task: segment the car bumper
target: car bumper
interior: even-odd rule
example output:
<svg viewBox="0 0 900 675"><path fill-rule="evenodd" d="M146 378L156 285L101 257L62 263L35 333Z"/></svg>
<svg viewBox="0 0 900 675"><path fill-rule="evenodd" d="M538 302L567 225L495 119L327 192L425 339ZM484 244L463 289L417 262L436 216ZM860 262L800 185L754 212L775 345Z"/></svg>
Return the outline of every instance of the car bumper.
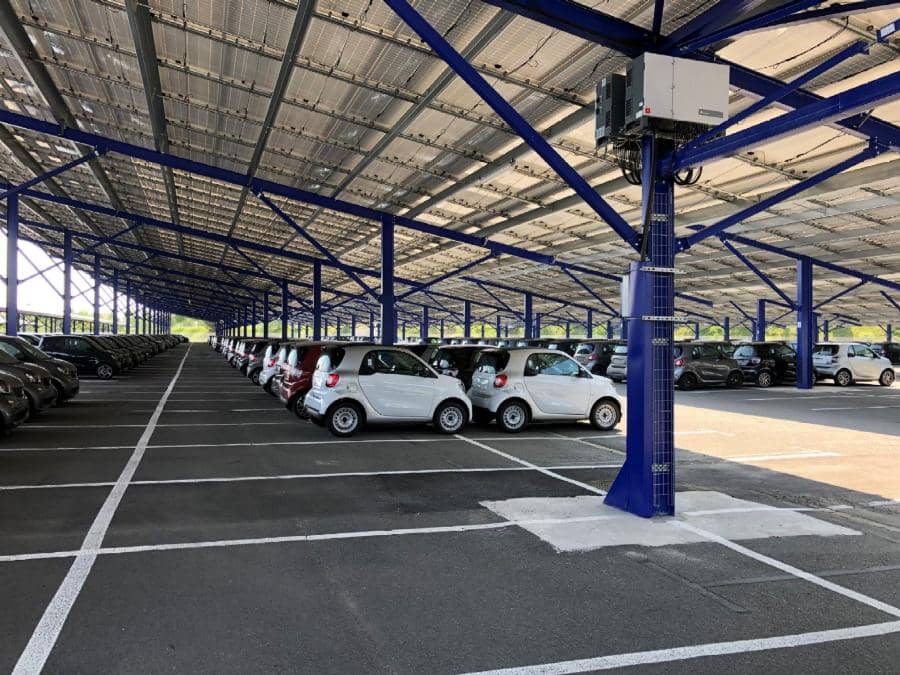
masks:
<svg viewBox="0 0 900 675"><path fill-rule="evenodd" d="M467 394L472 408L476 408L483 411L488 411L492 414L496 412L500 404L504 399L497 396L486 395L470 389Z"/></svg>
<svg viewBox="0 0 900 675"><path fill-rule="evenodd" d="M304 406L306 411L310 417L317 420L322 419L328 408L328 402L325 397L322 396L311 390L305 397Z"/></svg>
<svg viewBox="0 0 900 675"><path fill-rule="evenodd" d="M742 367L741 370L745 381L754 382L758 375L759 371L756 367L752 368Z"/></svg>
<svg viewBox="0 0 900 675"><path fill-rule="evenodd" d="M56 402L57 396L56 389L52 386L48 386L43 388L30 387L26 387L26 392L28 396L33 402L36 409L40 411L50 407Z"/></svg>
<svg viewBox="0 0 900 675"><path fill-rule="evenodd" d="M0 409L0 414L2 414L4 428L13 428L18 426L25 422L28 418L30 408L28 400L26 397L17 398L12 396L4 397L4 404Z"/></svg>
<svg viewBox="0 0 900 675"><path fill-rule="evenodd" d="M817 375L828 376L832 376L836 374L839 369L839 366L814 366L814 370Z"/></svg>
<svg viewBox="0 0 900 675"><path fill-rule="evenodd" d="M626 380L627 372L627 368L623 368L611 365L607 368L606 377L614 380L619 379Z"/></svg>
<svg viewBox="0 0 900 675"><path fill-rule="evenodd" d="M58 387L59 393L62 399L70 399L76 396L80 390L80 380L69 380L57 379L53 383Z"/></svg>

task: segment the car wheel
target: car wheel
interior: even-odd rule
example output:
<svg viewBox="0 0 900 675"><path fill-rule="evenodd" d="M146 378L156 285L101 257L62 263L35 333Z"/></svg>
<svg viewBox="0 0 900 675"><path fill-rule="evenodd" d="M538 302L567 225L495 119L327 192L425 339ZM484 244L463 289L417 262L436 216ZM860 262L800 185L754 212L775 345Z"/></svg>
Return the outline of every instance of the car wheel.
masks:
<svg viewBox="0 0 900 675"><path fill-rule="evenodd" d="M613 429L617 425L620 420L621 413L618 406L615 402L609 399L601 399L595 403L591 411L590 418L590 423L595 430L606 431Z"/></svg>
<svg viewBox="0 0 900 675"><path fill-rule="evenodd" d="M728 375L725 385L729 388L737 388L743 386L743 376L742 372L738 371L734 371Z"/></svg>
<svg viewBox="0 0 900 675"><path fill-rule="evenodd" d="M879 378L879 384L882 386L890 386L894 383L895 379L895 374L893 369L885 369L881 374Z"/></svg>
<svg viewBox="0 0 900 675"><path fill-rule="evenodd" d="M114 370L112 366L108 364L102 363L97 366L96 370L96 374L99 379L103 380L107 380L112 379L114 374Z"/></svg>
<svg viewBox="0 0 900 675"><path fill-rule="evenodd" d="M441 433L448 434L452 434L459 433L468 421L468 413L466 409L460 402L451 400L441 403L436 410L434 415L433 422L435 426Z"/></svg>
<svg viewBox="0 0 900 675"><path fill-rule="evenodd" d="M524 429L528 422L529 414L527 407L522 401L514 400L505 402L498 408L497 415L497 422L501 429L508 433L517 433Z"/></svg>
<svg viewBox="0 0 900 675"><path fill-rule="evenodd" d="M254 370L251 374L250 379L252 383L253 384L258 386L260 382L260 374L258 369Z"/></svg>
<svg viewBox="0 0 900 675"><path fill-rule="evenodd" d="M692 373L688 372L689 373L684 373L678 381L678 387L683 390L688 391L696 388L698 384L698 380L696 376Z"/></svg>
<svg viewBox="0 0 900 675"><path fill-rule="evenodd" d="M767 388L771 386L774 382L774 378L771 372L764 370L757 375L756 382L757 385L762 388Z"/></svg>
<svg viewBox="0 0 900 675"><path fill-rule="evenodd" d="M341 437L347 437L353 435L361 425L362 419L362 411L356 403L350 402L343 402L335 405L328 413L328 428L335 435Z"/></svg>
<svg viewBox="0 0 900 675"><path fill-rule="evenodd" d="M834 379L835 384L842 387L846 387L852 383L852 375L850 371L846 369L841 369L835 374Z"/></svg>
<svg viewBox="0 0 900 675"><path fill-rule="evenodd" d="M305 409L305 398L306 392L301 392L293 398L289 405L290 408L297 417L304 420L309 418L309 416Z"/></svg>

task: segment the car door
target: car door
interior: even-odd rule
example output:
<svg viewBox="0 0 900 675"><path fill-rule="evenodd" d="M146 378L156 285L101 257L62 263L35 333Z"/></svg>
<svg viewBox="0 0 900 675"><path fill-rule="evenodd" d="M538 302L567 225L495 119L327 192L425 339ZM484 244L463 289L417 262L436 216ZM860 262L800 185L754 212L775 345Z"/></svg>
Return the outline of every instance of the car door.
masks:
<svg viewBox="0 0 900 675"><path fill-rule="evenodd" d="M854 375L859 379L876 379L880 376L881 366L880 360L870 348L860 345L854 345L855 356L852 358Z"/></svg>
<svg viewBox="0 0 900 675"><path fill-rule="evenodd" d="M528 356L523 378L526 389L537 407L546 414L559 415L584 415L589 407L591 380L578 364L565 354L534 353Z"/></svg>
<svg viewBox="0 0 900 675"><path fill-rule="evenodd" d="M74 363L76 367L84 371L93 371L94 363L91 362L92 355L90 346L86 340L79 337L67 337L65 340L65 350L68 360Z"/></svg>
<svg viewBox="0 0 900 675"><path fill-rule="evenodd" d="M362 391L372 408L382 416L393 418L426 419L430 416L435 390L436 377L416 356L401 350L371 350L363 358L360 368L358 380Z"/></svg>

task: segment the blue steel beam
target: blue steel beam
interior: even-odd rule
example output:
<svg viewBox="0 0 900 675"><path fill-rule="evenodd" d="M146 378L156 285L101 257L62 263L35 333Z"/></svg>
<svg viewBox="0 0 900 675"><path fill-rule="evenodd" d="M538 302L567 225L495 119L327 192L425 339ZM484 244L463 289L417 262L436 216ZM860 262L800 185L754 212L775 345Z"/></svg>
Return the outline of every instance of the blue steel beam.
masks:
<svg viewBox="0 0 900 675"><path fill-rule="evenodd" d="M882 286L895 291L900 291L900 283L888 280L872 275L859 272L843 266L813 258L810 258L814 265L841 274L867 281L872 284ZM734 242L797 260L809 257L769 244L752 240L742 236L725 233L719 237Z"/></svg>
<svg viewBox="0 0 900 675"><path fill-rule="evenodd" d="M637 234L628 224L542 136L448 43L406 0L384 0L388 5L460 76L560 177L571 188L627 243L635 249L639 247Z"/></svg>
<svg viewBox="0 0 900 675"><path fill-rule="evenodd" d="M808 10L804 12L793 14L785 18L775 19L755 30L760 30L793 26L814 21L821 21L833 18L841 18L861 13L867 13L872 11L900 7L900 3L896 0L862 0L855 2L840 2L827 7Z"/></svg>
<svg viewBox="0 0 900 675"><path fill-rule="evenodd" d="M828 59L792 80L775 89L732 116L724 122L716 126L685 144L682 149L690 150L701 146L748 117L801 87L854 55L868 53L869 47L867 42L861 40L851 44Z"/></svg>
<svg viewBox="0 0 900 675"><path fill-rule="evenodd" d="M291 227L317 250L329 260L340 270L343 263L315 238L295 221L291 216L286 213L276 204L264 194L260 192L256 194L257 198L265 204L287 224ZM345 274L349 277L377 302L379 299L377 293L356 274L349 270L344 270Z"/></svg>
<svg viewBox="0 0 900 675"><path fill-rule="evenodd" d="M328 197L276 182L256 178L251 181L251 187L254 191L280 196L300 202L320 206L329 210L380 222L384 216L393 217L396 226L475 246L530 261L555 266L562 265L554 257L437 226L401 216L390 214L355 203ZM0 122L50 136L92 145L101 150L123 155L162 166L166 166L241 187L247 184L247 177L243 174L203 163L112 139L71 127L61 128L51 123L0 109ZM131 214L127 216L125 210L91 205L69 198L27 190L27 196L117 217L136 218L151 226L172 225L159 220ZM574 270L605 277L611 276L588 268L569 266ZM231 238L218 234L220 242L227 245ZM359 269L348 267L358 273Z"/></svg>
<svg viewBox="0 0 900 675"><path fill-rule="evenodd" d="M641 53L646 45L652 43L654 38L653 33L623 20L596 10L586 13L583 6L568 0L483 0L487 3L544 24L626 54L633 55ZM662 2L657 0L661 8Z"/></svg>
<svg viewBox="0 0 900 675"><path fill-rule="evenodd" d="M900 313L900 304L896 301L884 291L880 291L881 295Z"/></svg>
<svg viewBox="0 0 900 675"><path fill-rule="evenodd" d="M765 274L745 256L727 241L723 239L722 242L724 246L748 268L752 272L769 287L780 297L784 300L788 307L793 307L793 300L783 291Z"/></svg>
<svg viewBox="0 0 900 675"><path fill-rule="evenodd" d="M567 275L579 286L588 293L603 306L607 310L606 313L613 317L617 317L618 314L614 308L610 305L601 297L571 272L568 270L564 270Z"/></svg>
<svg viewBox="0 0 900 675"><path fill-rule="evenodd" d="M11 194L18 194L42 182L53 178L58 175L78 166L83 163L101 155L99 151L94 150L65 164L37 176L21 184L9 188L0 194L0 199L4 199Z"/></svg>
<svg viewBox="0 0 900 675"><path fill-rule="evenodd" d="M823 306L832 302L843 296L848 294L864 285L868 283L865 279L855 284L835 294L823 301L816 304L815 303L814 310L817 310Z"/></svg>
<svg viewBox="0 0 900 675"><path fill-rule="evenodd" d="M847 119L856 114L890 102L900 97L900 72L896 72L782 114L774 119L763 122L745 130L711 141L698 148L677 151L669 169L676 171L699 165L724 156L730 156L811 127ZM877 138L877 143L895 151L900 149L897 139Z"/></svg>
<svg viewBox="0 0 900 675"><path fill-rule="evenodd" d="M824 171L792 185L781 192L759 201L744 209L724 218L718 222L679 240L678 244L679 250L686 250L700 241L722 233L729 228L740 223L745 220L826 180L880 154L881 149L870 141L869 146L864 150L831 167Z"/></svg>
<svg viewBox="0 0 900 675"><path fill-rule="evenodd" d="M669 50L669 53L683 54L698 50L722 41L787 18L797 13L819 4L823 0L792 0L769 10L757 13L750 17L729 24L719 29L706 32L696 37L681 42L676 46Z"/></svg>
<svg viewBox="0 0 900 675"><path fill-rule="evenodd" d="M459 275L464 272L477 266L495 257L494 252L470 262L456 269L447 272L424 282L415 284L412 288L398 295L396 300L401 300L414 293L418 292L435 285L445 280Z"/></svg>
<svg viewBox="0 0 900 675"><path fill-rule="evenodd" d="M718 0L710 7L704 6L703 11L695 16L663 39L660 49L661 52L668 53L687 41L720 28L733 20L748 16L761 6L765 5L767 0Z"/></svg>

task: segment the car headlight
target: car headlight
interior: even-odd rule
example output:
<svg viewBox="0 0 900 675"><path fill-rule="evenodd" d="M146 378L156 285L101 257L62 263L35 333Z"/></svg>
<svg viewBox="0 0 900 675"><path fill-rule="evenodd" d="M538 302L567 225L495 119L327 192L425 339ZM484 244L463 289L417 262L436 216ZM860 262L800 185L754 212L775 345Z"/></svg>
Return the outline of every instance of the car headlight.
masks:
<svg viewBox="0 0 900 675"><path fill-rule="evenodd" d="M25 379L31 382L36 382L38 378L33 374L29 372L25 371L24 374Z"/></svg>

